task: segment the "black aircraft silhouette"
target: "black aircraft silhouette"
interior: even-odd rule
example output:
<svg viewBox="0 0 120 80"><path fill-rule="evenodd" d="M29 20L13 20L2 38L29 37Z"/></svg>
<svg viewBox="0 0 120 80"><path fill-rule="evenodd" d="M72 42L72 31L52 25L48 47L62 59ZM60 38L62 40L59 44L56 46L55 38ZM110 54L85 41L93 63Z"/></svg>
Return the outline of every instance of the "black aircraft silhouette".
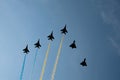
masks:
<svg viewBox="0 0 120 80"><path fill-rule="evenodd" d="M28 54L29 50L28 49L28 44L24 50L23 48L24 53Z"/></svg>
<svg viewBox="0 0 120 80"><path fill-rule="evenodd" d="M81 62L80 65L85 66L87 66L86 59L86 58L83 59L85 60Z"/></svg>
<svg viewBox="0 0 120 80"><path fill-rule="evenodd" d="M37 43L33 44L35 45L35 48L40 48L41 47L40 42L40 40L38 40Z"/></svg>
<svg viewBox="0 0 120 80"><path fill-rule="evenodd" d="M53 30L50 35L46 37L48 37L48 41L49 40L53 41L54 37L53 34Z"/></svg>
<svg viewBox="0 0 120 80"><path fill-rule="evenodd" d="M68 34L68 32L66 28L66 24L64 28L60 30L61 32L62 33L66 35L67 32Z"/></svg>
<svg viewBox="0 0 120 80"><path fill-rule="evenodd" d="M71 49L76 48L75 39L73 42L69 47L73 48Z"/></svg>

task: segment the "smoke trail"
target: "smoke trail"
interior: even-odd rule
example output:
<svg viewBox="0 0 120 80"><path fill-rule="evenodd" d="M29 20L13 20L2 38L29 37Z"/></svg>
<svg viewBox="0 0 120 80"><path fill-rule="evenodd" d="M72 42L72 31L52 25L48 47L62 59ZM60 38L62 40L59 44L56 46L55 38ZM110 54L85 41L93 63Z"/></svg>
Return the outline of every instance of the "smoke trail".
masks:
<svg viewBox="0 0 120 80"><path fill-rule="evenodd" d="M40 76L40 80L44 79L43 78L44 73L46 65L46 63L47 61L50 48L50 42L48 45L48 50L47 48L45 59L44 58L44 63L42 67L42 71Z"/></svg>
<svg viewBox="0 0 120 80"><path fill-rule="evenodd" d="M32 77L35 65L36 59L38 52L38 48L36 51L34 60L32 69L31 78L30 80L32 80Z"/></svg>
<svg viewBox="0 0 120 80"><path fill-rule="evenodd" d="M64 34L63 36L60 43L57 55L56 59L53 70L51 78L51 80L54 80L54 78L56 71L57 66L60 55L61 50L63 41L64 39Z"/></svg>
<svg viewBox="0 0 120 80"><path fill-rule="evenodd" d="M33 70L35 65L36 59L38 53L38 49L37 48L35 55L33 66L32 72Z"/></svg>
<svg viewBox="0 0 120 80"><path fill-rule="evenodd" d="M20 80L22 80L24 70L26 58L26 54L25 54L23 62L22 68L20 76Z"/></svg>

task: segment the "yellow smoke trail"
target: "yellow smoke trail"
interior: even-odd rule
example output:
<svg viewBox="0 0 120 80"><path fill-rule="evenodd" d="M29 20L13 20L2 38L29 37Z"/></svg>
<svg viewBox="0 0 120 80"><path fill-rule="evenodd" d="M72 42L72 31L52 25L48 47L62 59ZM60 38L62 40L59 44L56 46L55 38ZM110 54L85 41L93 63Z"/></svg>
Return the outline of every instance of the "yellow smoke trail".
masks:
<svg viewBox="0 0 120 80"><path fill-rule="evenodd" d="M45 59L44 58L44 63L42 67L42 71L40 76L40 80L44 79L43 78L44 73L46 65L46 63L47 61L50 48L50 42L48 45L48 50L47 48Z"/></svg>
<svg viewBox="0 0 120 80"><path fill-rule="evenodd" d="M56 71L57 66L60 55L61 50L63 41L64 39L64 34L61 40L60 44L57 55L56 59L53 70L51 78L51 80L54 80L54 78Z"/></svg>

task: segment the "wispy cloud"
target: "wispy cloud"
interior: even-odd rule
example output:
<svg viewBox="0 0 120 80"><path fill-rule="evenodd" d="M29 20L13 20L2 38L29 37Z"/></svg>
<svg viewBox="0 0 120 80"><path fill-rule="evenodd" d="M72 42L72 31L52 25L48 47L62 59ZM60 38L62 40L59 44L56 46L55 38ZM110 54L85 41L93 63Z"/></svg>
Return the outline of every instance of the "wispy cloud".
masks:
<svg viewBox="0 0 120 80"><path fill-rule="evenodd" d="M97 4L99 9L100 9L100 15L104 22L105 23L111 26L109 27L112 27L113 31L113 32L110 36L109 40L116 49L117 49L120 55L120 4L119 6L120 2L119 0L93 0L96 1Z"/></svg>
<svg viewBox="0 0 120 80"><path fill-rule="evenodd" d="M110 36L109 40L112 44L118 51L119 52L118 54L120 57L120 46L116 40L115 42L115 39L111 37Z"/></svg>
<svg viewBox="0 0 120 80"><path fill-rule="evenodd" d="M120 24L120 16L119 18L120 14L120 6L117 0L102 0L101 4L99 4L99 6L101 10L100 15L101 13L101 16L105 22L108 22L106 23L110 24L115 27L117 26L117 28Z"/></svg>

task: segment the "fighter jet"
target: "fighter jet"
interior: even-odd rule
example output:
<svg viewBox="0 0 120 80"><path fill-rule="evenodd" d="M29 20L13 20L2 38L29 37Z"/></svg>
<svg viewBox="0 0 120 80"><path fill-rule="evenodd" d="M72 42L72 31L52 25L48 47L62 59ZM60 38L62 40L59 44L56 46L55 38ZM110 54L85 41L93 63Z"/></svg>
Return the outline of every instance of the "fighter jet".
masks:
<svg viewBox="0 0 120 80"><path fill-rule="evenodd" d="M87 66L86 59L86 58L83 59L85 60L81 62L80 65L85 66Z"/></svg>
<svg viewBox="0 0 120 80"><path fill-rule="evenodd" d="M28 54L30 51L28 49L28 44L24 50L23 48L24 53Z"/></svg>
<svg viewBox="0 0 120 80"><path fill-rule="evenodd" d="M49 40L53 41L54 37L53 34L53 30L50 35L46 37L48 37L48 41Z"/></svg>
<svg viewBox="0 0 120 80"><path fill-rule="evenodd" d="M41 47L40 42L40 40L38 40L37 43L33 44L35 45L35 48L40 48Z"/></svg>
<svg viewBox="0 0 120 80"><path fill-rule="evenodd" d="M73 42L69 47L73 48L71 49L76 48L75 39Z"/></svg>
<svg viewBox="0 0 120 80"><path fill-rule="evenodd" d="M66 24L63 29L60 30L62 34L65 34L65 36L67 32L68 33L67 29L66 28Z"/></svg>

